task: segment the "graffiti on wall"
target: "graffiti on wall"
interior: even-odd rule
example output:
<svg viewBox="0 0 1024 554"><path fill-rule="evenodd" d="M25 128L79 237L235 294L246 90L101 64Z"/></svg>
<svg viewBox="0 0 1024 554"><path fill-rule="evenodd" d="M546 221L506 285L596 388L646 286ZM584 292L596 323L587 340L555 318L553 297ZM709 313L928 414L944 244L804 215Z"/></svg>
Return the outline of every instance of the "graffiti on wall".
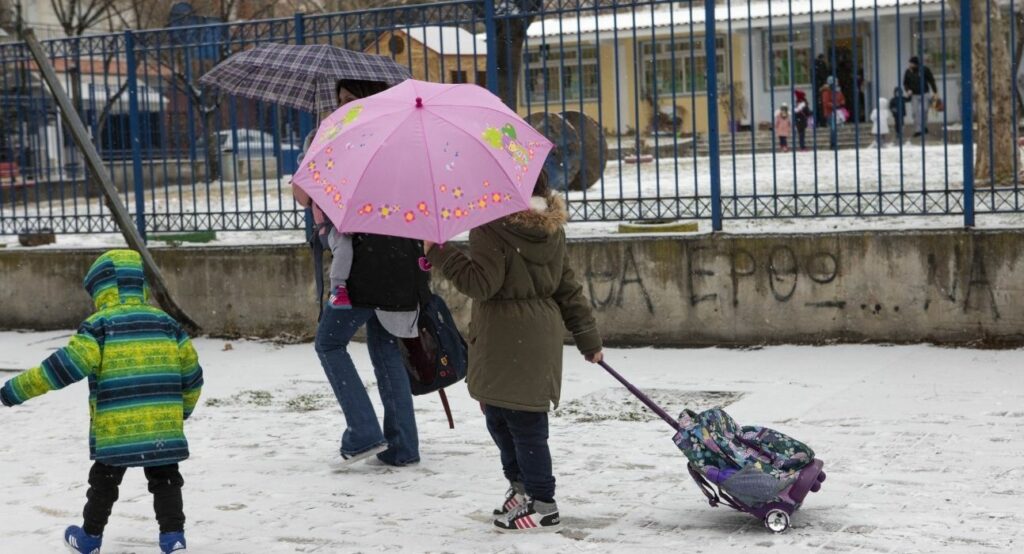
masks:
<svg viewBox="0 0 1024 554"><path fill-rule="evenodd" d="M844 275L852 270L838 245L807 247L806 242L793 244L781 241L767 248L749 249L726 241L717 245L708 241L679 243L672 258L648 262L648 254L635 243L607 243L588 247L581 280L593 307L600 312L637 305L649 316L657 316L659 302L670 292L663 289L678 288L685 304L693 308L738 309L745 304L765 302L765 298L782 305L798 302L801 307L817 310L860 310L871 315L882 316L888 311L895 313L913 306L929 311L939 302L949 303L964 313L982 314L999 321L1001 314L984 250L980 245L966 253L960 248L927 255L927 282L902 281L897 273L875 287L869 283L857 282L860 292L855 298L841 285ZM883 305L879 298L904 297L900 303ZM906 294L892 294L893 287L906 289ZM870 279L870 272L861 272L863 279Z"/></svg>

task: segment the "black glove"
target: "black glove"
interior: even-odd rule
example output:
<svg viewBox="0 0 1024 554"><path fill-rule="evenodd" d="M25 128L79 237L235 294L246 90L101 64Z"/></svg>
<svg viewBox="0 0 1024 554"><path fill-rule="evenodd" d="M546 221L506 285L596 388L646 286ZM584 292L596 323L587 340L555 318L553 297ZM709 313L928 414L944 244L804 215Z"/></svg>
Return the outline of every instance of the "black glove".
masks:
<svg viewBox="0 0 1024 554"><path fill-rule="evenodd" d="M7 407L12 407L14 404L14 402L8 398L6 386L0 389L0 403Z"/></svg>

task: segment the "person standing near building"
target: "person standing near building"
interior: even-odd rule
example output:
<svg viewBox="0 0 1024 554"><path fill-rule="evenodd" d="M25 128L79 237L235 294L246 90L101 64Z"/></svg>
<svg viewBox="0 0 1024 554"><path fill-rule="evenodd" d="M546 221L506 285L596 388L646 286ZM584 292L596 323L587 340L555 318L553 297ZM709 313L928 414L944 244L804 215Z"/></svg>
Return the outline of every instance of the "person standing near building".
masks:
<svg viewBox="0 0 1024 554"><path fill-rule="evenodd" d="M829 76L824 84L819 91L819 95L822 99L823 112L830 130L830 149L835 151L838 147L838 125L840 124L839 117L840 110L845 108L846 102L844 94L838 87L833 77Z"/></svg>
<svg viewBox="0 0 1024 554"><path fill-rule="evenodd" d="M913 136L917 137L928 133L927 126L927 120L929 101L929 90L936 95L938 91L934 77L930 69L926 66L921 66L918 56L910 57L908 69L904 72L903 87L911 98L910 102L914 121L917 128Z"/></svg>
<svg viewBox="0 0 1024 554"><path fill-rule="evenodd" d="M825 126L827 122L827 117L823 105L821 92L827 81L830 75L830 69L827 63L825 54L821 53L816 58L813 66L814 94L814 113L816 126L821 127Z"/></svg>

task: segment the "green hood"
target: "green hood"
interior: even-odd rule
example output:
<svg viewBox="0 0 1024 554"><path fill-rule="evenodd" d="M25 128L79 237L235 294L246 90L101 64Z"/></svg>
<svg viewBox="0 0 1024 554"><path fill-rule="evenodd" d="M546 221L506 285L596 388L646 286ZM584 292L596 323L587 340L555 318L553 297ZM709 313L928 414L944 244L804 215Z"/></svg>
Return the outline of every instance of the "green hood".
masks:
<svg viewBox="0 0 1024 554"><path fill-rule="evenodd" d="M97 309L103 309L116 304L142 304L148 301L149 295L140 254L133 250L119 249L105 252L92 264L83 282L83 286L93 299Z"/></svg>

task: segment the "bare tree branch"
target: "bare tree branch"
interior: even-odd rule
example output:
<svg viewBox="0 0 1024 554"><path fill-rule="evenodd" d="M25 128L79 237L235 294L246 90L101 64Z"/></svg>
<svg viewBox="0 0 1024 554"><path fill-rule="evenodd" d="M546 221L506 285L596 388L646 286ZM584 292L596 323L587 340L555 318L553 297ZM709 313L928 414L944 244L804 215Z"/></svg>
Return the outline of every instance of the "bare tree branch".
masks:
<svg viewBox="0 0 1024 554"><path fill-rule="evenodd" d="M117 0L50 0L50 4L58 23L67 36L81 36L97 25L112 17L117 10L114 9Z"/></svg>

